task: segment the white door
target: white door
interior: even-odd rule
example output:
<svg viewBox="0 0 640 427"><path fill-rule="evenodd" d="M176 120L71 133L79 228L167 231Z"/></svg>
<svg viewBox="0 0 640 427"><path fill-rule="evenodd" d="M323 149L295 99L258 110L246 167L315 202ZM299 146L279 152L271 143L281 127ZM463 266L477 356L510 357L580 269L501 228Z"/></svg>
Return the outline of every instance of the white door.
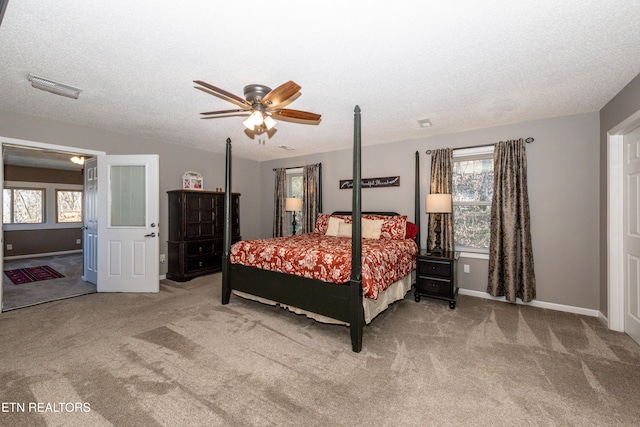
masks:
<svg viewBox="0 0 640 427"><path fill-rule="evenodd" d="M157 155L108 155L98 157L98 275L97 292L159 292L159 160Z"/></svg>
<svg viewBox="0 0 640 427"><path fill-rule="evenodd" d="M624 153L623 157L624 169L624 182L623 186L624 204L623 222L624 226L624 313L625 332L640 344L640 126L624 135L623 140Z"/></svg>
<svg viewBox="0 0 640 427"><path fill-rule="evenodd" d="M83 218L83 280L97 285L97 274L98 252L97 244L98 204L97 169L97 158L92 158L85 161L84 178L84 196L83 205L84 209Z"/></svg>

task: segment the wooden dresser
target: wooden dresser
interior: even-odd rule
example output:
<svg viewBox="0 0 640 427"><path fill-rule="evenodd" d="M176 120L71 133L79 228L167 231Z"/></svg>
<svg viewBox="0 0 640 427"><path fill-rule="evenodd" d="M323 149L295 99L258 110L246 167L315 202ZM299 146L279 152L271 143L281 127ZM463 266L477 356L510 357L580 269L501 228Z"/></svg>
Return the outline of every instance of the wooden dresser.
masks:
<svg viewBox="0 0 640 427"><path fill-rule="evenodd" d="M224 224L224 199L225 193L194 190L174 190L168 192L169 206L168 267L167 279L178 281L186 281L198 276L220 271L222 263ZM239 193L233 193L231 199L232 223L232 243L241 240L239 216Z"/></svg>

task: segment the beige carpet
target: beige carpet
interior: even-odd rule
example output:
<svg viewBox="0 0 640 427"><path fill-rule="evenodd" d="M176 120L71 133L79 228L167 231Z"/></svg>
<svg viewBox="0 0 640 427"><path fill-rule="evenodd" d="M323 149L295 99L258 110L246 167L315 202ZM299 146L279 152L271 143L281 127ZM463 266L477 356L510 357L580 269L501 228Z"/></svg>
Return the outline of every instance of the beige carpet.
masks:
<svg viewBox="0 0 640 427"><path fill-rule="evenodd" d="M546 425L640 425L640 347L625 334L610 332L594 318L461 296L454 311L444 302L425 299L415 304L411 295L379 316L365 330L363 352L352 353L347 327L324 325L286 311L232 296L230 305L220 305L220 273L181 284L163 280L159 295L93 294L0 314L0 398L2 402L0 426L111 426L270 426L293 425L305 426Z"/></svg>

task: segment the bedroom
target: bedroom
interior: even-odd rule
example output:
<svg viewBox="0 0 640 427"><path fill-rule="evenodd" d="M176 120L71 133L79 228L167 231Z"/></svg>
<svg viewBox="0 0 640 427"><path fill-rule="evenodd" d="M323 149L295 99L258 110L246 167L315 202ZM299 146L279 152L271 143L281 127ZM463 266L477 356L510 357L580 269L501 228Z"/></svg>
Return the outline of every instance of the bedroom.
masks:
<svg viewBox="0 0 640 427"><path fill-rule="evenodd" d="M477 102L476 106L490 116L490 124L448 132L439 132L437 120L432 130L417 129L416 120L432 114L421 109L400 120L368 112L383 101L375 94L363 105L364 139L380 142L363 148L363 176L401 176L401 187L364 190L363 201L365 209L389 209L388 202L398 212L411 214L411 168L414 151L421 151L423 191L427 189L428 156L423 153L428 149L490 143L507 138L532 136L536 141L527 147L534 248L539 289L538 300L566 308L574 308L590 316L608 317L607 204L607 131L640 110L640 82L637 58L623 46L621 55L628 61L623 76L615 75L617 89L606 94L596 106L556 115L550 113L532 120L512 120L508 104ZM45 93L37 93L26 83L26 75L40 65L31 64L3 71L0 85L3 95L0 101L0 135L4 137L104 151L114 154L156 153L160 155L160 194L178 188L182 174L189 169L203 173L205 187L211 189L224 186L224 157L220 148L227 133L221 139L216 128L232 129L236 152L234 167L234 191L241 193L241 223L243 238L268 237L271 231L273 184L272 168L322 162L324 170L324 203L327 211L349 208L349 192L338 188L338 181L350 177L350 151L335 145L336 141L349 143L352 135L349 127L342 133L325 135L326 144L318 143L315 150L307 153L301 148L289 153L276 148L281 144L292 145L307 135L314 136L332 121L325 115L331 113L338 120L349 122L353 106L367 90L344 90L340 104L318 103L317 96L325 89L314 86L318 71L301 82L304 94L294 107L322 113L326 119L316 128L283 123L276 137L262 145L245 137L241 130L241 121L198 121L198 113L214 106L226 106L224 102L198 93L192 88L191 80L219 75L210 68L216 61L211 59L206 65L194 66L180 90L189 93L189 103L175 105L175 114L179 116L179 125L171 129L153 123L167 138L150 135L147 113L140 112L140 124L131 124L128 118L122 118L121 129L101 129L90 120L85 124L72 123L65 117L55 118L56 104L68 100ZM289 78L299 81L295 67L287 68L266 78L257 71L248 71L232 82L227 71L223 79L214 81L229 90L240 91L243 84L257 81L276 85ZM460 287L471 292L484 292L486 285L486 260L469 259L459 264L469 264L470 273L459 272ZM188 142L196 136L188 129L192 121L204 127L217 151L191 147ZM378 123L387 119L396 125L416 126L410 137L397 139L379 129ZM15 99L37 96L21 108L14 108L4 95L19 86ZM258 148L260 155L273 156L262 161L241 156L242 147ZM0 42L5 43L3 32L10 24L11 8L19 3L10 1L0 29ZM544 98L553 100L554 81L542 82L538 86ZM160 224L168 224L166 200L161 197ZM116 85L100 80L107 88L94 90L121 94ZM115 74L104 79L127 80L113 65L106 69ZM587 81L578 80L573 84L585 93L593 90ZM90 99L92 82L81 82L86 90L79 97ZM624 27L634 41L637 47L638 35L634 27ZM476 93L470 89L466 104L475 103ZM126 57L145 57L144 51L136 50ZM68 71L60 71L56 77L64 81ZM141 129L140 135L128 130L137 126ZM166 265L161 265L159 275L166 275ZM607 49L593 55L607 57ZM590 67L594 57L590 56L584 67ZM160 253L166 253L166 242L161 244ZM596 61L596 68L606 67L602 62ZM160 90L162 82L149 91ZM396 110L403 111L407 105L399 105ZM385 76L395 70L385 69ZM603 81L592 84L597 89ZM300 64L301 73L308 67ZM78 81L76 75L67 82ZM415 91L413 86L403 93Z"/></svg>

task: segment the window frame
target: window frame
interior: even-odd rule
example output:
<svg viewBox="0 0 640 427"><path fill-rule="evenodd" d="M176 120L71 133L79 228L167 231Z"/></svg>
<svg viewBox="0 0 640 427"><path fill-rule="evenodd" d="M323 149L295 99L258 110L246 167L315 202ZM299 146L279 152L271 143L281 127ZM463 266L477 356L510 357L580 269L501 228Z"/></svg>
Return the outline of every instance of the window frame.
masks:
<svg viewBox="0 0 640 427"><path fill-rule="evenodd" d="M47 208L46 210L47 203L46 192L47 194L46 188L25 186L7 186L3 188L3 226L39 226L47 223ZM41 195L41 222L15 222L15 192L20 190L27 191L38 191ZM10 210L10 222L4 223L4 193L5 189L11 191Z"/></svg>
<svg viewBox="0 0 640 427"><path fill-rule="evenodd" d="M83 189L56 188L54 191L55 207L55 223L60 224L83 224L84 220L83 213L84 215L84 209L83 205L84 199L84 193ZM80 221L60 221L60 212L59 201L58 196L59 192L71 192L80 193Z"/></svg>
<svg viewBox="0 0 640 427"><path fill-rule="evenodd" d="M299 168L292 168L286 170L286 191L287 197L294 197L297 195L292 194L292 186L291 179L298 176L303 180L303 168L301 167ZM302 230L302 226L303 212L299 212L296 216L296 235L301 234ZM287 235L292 235L293 229L292 224L293 216L293 212L286 212L287 218ZM303 198L305 194L301 194L300 197ZM304 188L302 188L302 192L304 193Z"/></svg>
<svg viewBox="0 0 640 427"><path fill-rule="evenodd" d="M493 159L495 145L491 145L453 150L453 163L462 161L488 159ZM455 251L460 252L462 257L473 258L488 259L489 249L475 248L459 246L455 241L454 242ZM491 207L492 200L483 202L470 202L466 201L462 202L456 202L452 196L453 209L457 206L487 206ZM455 240L455 232L454 234L454 240Z"/></svg>

